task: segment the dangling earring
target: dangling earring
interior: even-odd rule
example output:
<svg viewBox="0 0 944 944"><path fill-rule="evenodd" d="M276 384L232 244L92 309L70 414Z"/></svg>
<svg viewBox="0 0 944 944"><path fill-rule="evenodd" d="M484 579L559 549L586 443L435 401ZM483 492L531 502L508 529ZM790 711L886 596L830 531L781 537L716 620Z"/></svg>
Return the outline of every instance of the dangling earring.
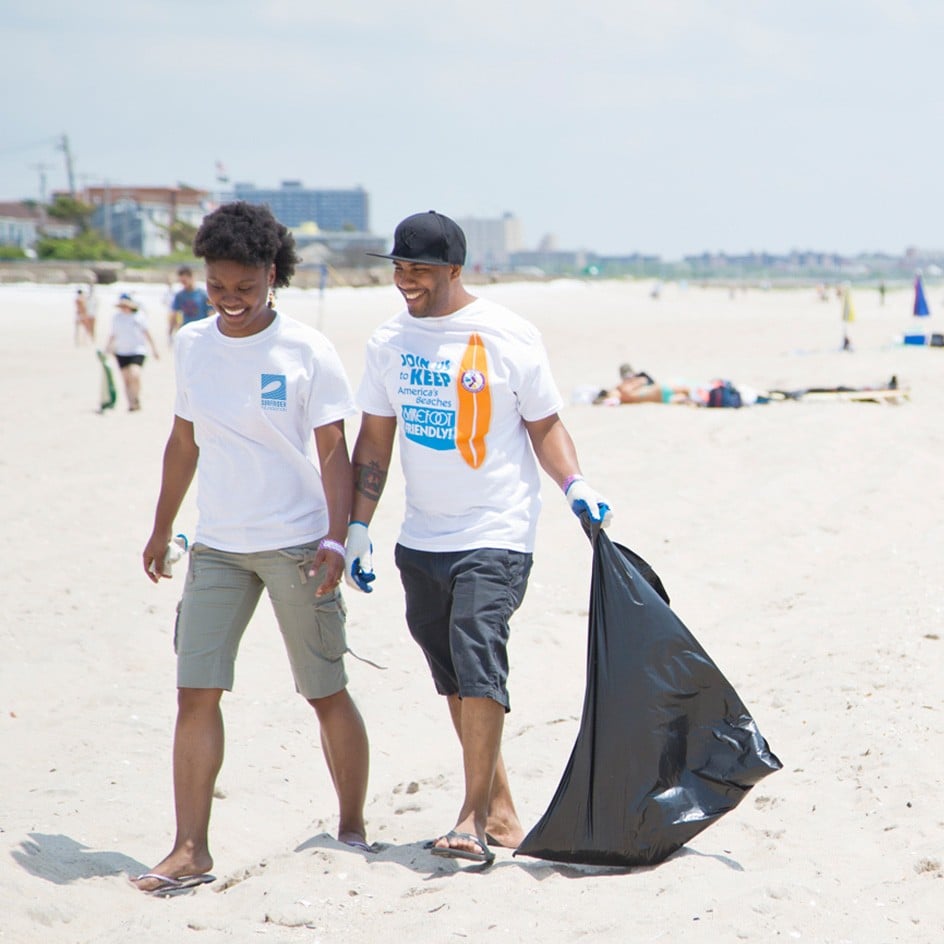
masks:
<svg viewBox="0 0 944 944"><path fill-rule="evenodd" d="M274 288L270 287L268 292L267 301L267 307L273 310L276 300L276 296Z"/></svg>

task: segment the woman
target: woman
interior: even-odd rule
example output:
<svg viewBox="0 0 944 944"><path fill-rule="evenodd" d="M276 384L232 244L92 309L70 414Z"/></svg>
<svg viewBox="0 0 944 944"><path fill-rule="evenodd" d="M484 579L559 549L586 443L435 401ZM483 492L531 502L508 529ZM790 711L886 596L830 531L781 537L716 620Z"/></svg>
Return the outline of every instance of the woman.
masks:
<svg viewBox="0 0 944 944"><path fill-rule="evenodd" d="M194 241L194 255L205 260L207 292L217 315L182 327L174 340L177 392L173 425L164 453L162 480L152 532L143 551L143 570L154 583L161 579L161 562L174 530L174 520L195 473L198 477L198 519L176 630L178 710L173 757L177 828L173 851L152 870L134 881L141 890L161 894L213 880L208 827L214 783L223 759L222 692L232 688L237 647L264 587L270 596L291 664L296 690L314 707L319 723L324 753L340 806L339 840L367 852L363 811L368 775L368 741L361 717L345 686L345 612L339 589L353 485L343 420L355 412L349 384L335 350L322 334L274 310L274 289L288 285L297 261L292 236L267 208L239 202L223 205L204 219Z"/></svg>

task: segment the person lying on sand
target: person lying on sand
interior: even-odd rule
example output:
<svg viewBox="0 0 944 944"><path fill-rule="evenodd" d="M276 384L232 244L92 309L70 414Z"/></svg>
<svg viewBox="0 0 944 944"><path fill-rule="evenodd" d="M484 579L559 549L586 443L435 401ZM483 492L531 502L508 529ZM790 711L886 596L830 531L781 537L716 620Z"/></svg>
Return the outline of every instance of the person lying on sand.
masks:
<svg viewBox="0 0 944 944"><path fill-rule="evenodd" d="M610 389L601 389L592 402L597 405L613 405L643 403L692 403L690 387L676 385L659 385L647 372L635 372L630 365L623 363L620 367L620 383Z"/></svg>

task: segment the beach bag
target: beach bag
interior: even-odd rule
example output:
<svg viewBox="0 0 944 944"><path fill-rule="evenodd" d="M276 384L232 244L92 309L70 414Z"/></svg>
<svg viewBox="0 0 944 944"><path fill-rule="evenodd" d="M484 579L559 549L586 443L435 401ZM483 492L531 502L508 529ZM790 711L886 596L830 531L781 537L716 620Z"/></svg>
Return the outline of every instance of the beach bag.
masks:
<svg viewBox="0 0 944 944"><path fill-rule="evenodd" d="M719 407L740 408L742 405L742 399L738 390L728 380L717 381L713 387L709 390L707 404L708 407Z"/></svg>
<svg viewBox="0 0 944 944"><path fill-rule="evenodd" d="M117 395L113 375L105 354L100 350L96 350L96 356L101 368L99 392L99 414L114 407L117 401Z"/></svg>
<svg viewBox="0 0 944 944"><path fill-rule="evenodd" d="M737 805L756 782L781 767L737 693L670 607L663 586L648 564L627 548L612 542L597 526L592 533L593 561L588 637L586 690L579 733L551 805L514 853L553 861L622 867L658 864Z"/></svg>

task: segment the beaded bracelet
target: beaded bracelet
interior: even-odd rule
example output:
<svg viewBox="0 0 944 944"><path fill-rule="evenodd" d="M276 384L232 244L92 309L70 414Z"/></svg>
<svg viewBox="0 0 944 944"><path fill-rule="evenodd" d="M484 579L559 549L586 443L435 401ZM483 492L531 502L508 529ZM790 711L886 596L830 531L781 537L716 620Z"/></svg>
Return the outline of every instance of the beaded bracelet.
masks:
<svg viewBox="0 0 944 944"><path fill-rule="evenodd" d="M562 490L565 495L573 483L579 480L583 480L583 476L579 474L572 474L565 479L561 486Z"/></svg>
<svg viewBox="0 0 944 944"><path fill-rule="evenodd" d="M318 546L319 550L326 549L333 551L338 554L343 558L345 557L345 549L343 545L338 542L327 538L325 538L320 541Z"/></svg>

